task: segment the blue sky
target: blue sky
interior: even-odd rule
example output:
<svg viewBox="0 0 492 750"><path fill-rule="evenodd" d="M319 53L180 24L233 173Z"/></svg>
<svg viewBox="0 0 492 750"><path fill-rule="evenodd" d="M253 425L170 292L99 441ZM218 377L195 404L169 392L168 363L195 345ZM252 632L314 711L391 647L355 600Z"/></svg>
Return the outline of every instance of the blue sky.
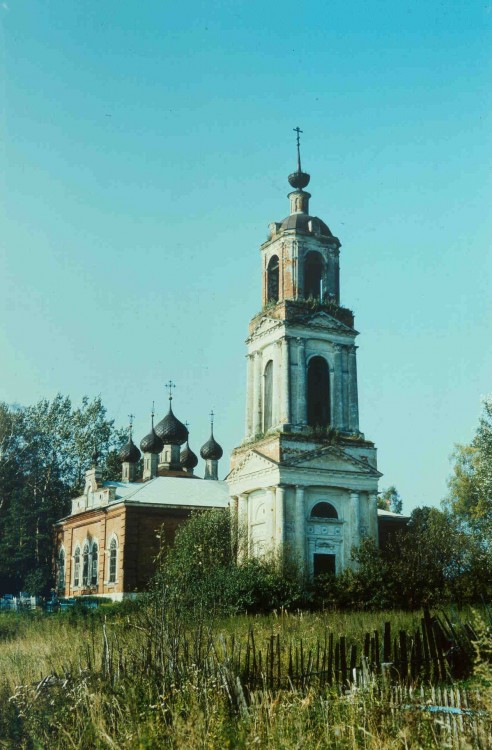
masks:
<svg viewBox="0 0 492 750"><path fill-rule="evenodd" d="M119 425L135 413L137 438L146 433L153 399L160 417L167 409L164 382L175 380L175 412L190 422L191 444L196 452L208 436L208 411L216 411L216 434L227 454L243 437L247 321L260 309L260 244L265 240L268 223L288 215L287 176L295 165L294 126L303 128L303 165L311 174L311 211L325 220L342 242L342 302L356 312L361 428L378 445L383 487L395 483L404 498L404 508L438 503L445 494L453 444L471 439L480 413L480 398L492 390L491 303L492 2L295 2L120 2L0 1L1 88L0 329L0 400L27 404L60 391L76 400L99 393Z"/></svg>

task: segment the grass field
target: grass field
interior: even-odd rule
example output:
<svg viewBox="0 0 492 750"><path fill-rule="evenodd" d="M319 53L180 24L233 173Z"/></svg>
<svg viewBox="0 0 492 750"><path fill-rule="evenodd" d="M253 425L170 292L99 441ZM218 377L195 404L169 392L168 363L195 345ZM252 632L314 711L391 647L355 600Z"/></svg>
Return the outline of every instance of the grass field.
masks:
<svg viewBox="0 0 492 750"><path fill-rule="evenodd" d="M240 667L251 628L259 648L278 635L285 670L289 649L303 643L305 651L328 634L362 645L364 633L381 629L384 621L390 621L394 632L415 630L422 613L279 614L259 617L238 617L211 622L198 615L185 621L157 607L110 608L91 613L54 615L5 613L0 615L0 748L18 749L167 748L278 748L292 749L344 748L491 748L492 726L488 711L492 704L492 674L485 658L467 685L453 684L452 690L418 684L411 689L370 676L362 686L344 689L339 684L322 685L313 680L306 686L269 687L267 683L248 690ZM476 713L431 713L425 706L442 703L459 690L459 704ZM482 653L490 653L490 634L480 613L472 610L464 615L473 623L482 641Z"/></svg>

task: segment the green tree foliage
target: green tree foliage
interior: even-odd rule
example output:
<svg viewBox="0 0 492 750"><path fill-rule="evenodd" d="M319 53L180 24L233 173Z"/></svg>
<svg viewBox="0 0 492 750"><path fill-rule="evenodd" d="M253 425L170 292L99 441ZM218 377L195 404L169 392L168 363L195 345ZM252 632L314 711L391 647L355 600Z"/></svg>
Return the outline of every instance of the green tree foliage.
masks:
<svg viewBox="0 0 492 750"><path fill-rule="evenodd" d="M470 445L457 445L453 455L454 461L454 470L449 482L449 492L447 504L451 511L473 530L483 535L484 541L490 546L492 539L492 396L484 400L482 413L476 433Z"/></svg>
<svg viewBox="0 0 492 750"><path fill-rule="evenodd" d="M79 494L83 486L84 469L88 467L93 449L97 448L104 474L109 478L111 461L115 451L122 444L122 434L114 429L113 421L107 419L105 408L100 398L90 400L85 396L80 406L73 407L70 399L59 394L51 401L44 399L34 405L23 408L0 404L0 590L16 592L27 583L36 595L49 588L51 583L53 546L53 523L69 511L70 498Z"/></svg>
<svg viewBox="0 0 492 750"><path fill-rule="evenodd" d="M403 501L395 486L393 485L384 490L378 495L377 506L379 509L388 510L400 514L402 513Z"/></svg>
<svg viewBox="0 0 492 750"><path fill-rule="evenodd" d="M164 549L153 588L159 595L165 589L167 601L171 601L178 609L193 610L198 609L209 614L215 613L264 612L276 609L299 606L302 602L303 592L296 569L286 565L282 566L274 559L249 560L237 565L232 539L231 517L229 510L209 510L193 513L189 520L178 529L173 545Z"/></svg>
<svg viewBox="0 0 492 750"><path fill-rule="evenodd" d="M411 609L454 602L460 605L465 603L491 599L492 593L492 567L486 551L475 536L462 527L460 520L448 512L436 508L425 507L415 509L411 515L406 530L396 532L384 550L379 549L372 540L364 540L360 546L353 550L354 568L345 570L337 577L328 577L315 583L315 601L324 605L347 608L378 609L394 608Z"/></svg>

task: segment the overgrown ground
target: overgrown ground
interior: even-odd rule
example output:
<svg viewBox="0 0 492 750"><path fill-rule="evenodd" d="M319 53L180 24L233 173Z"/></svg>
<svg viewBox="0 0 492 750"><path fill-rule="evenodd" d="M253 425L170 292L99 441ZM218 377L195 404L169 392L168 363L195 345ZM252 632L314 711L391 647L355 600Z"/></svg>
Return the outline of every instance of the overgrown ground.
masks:
<svg viewBox="0 0 492 750"><path fill-rule="evenodd" d="M247 690L242 664L251 629L259 651L278 634L279 658L287 672L289 651L303 643L304 653L330 633L362 646L365 632L382 631L382 622L391 621L393 632L415 630L422 613L352 613L282 614L257 617L238 617L212 622L199 612L184 620L156 604L147 607L103 608L95 613L45 616L37 613L0 615L0 748L24 749L161 748L273 748L281 750L335 748L491 748L492 727L488 711L492 705L492 676L485 659L475 667L475 673L466 686L454 683L452 691L416 684L412 692L403 685L394 690L387 681L369 676L364 685L345 690L338 684L324 685L314 676L307 685L257 685ZM478 610L459 615L473 623L482 643L482 654L491 653L490 638L484 617ZM432 713L424 707L448 701L448 695L458 696L458 702L476 713Z"/></svg>

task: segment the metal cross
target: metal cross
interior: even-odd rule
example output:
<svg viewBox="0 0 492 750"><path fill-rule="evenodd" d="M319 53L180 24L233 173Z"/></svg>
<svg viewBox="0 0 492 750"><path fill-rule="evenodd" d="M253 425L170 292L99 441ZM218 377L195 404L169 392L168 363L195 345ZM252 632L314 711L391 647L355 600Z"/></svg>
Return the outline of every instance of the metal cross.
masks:
<svg viewBox="0 0 492 750"><path fill-rule="evenodd" d="M173 400L172 399L172 389L174 389L176 387L174 383L170 380L166 385L165 387L169 390L169 401Z"/></svg>
<svg viewBox="0 0 492 750"><path fill-rule="evenodd" d="M128 415L129 419L129 427L130 441L132 436L132 431L134 416L135 415L132 414Z"/></svg>
<svg viewBox="0 0 492 750"><path fill-rule="evenodd" d="M298 167L298 171L301 172L301 168L300 149L300 134L304 132L298 126L292 130L297 133L297 149Z"/></svg>
<svg viewBox="0 0 492 750"><path fill-rule="evenodd" d="M210 420L212 429L213 429L214 419L214 417L215 415L213 410L211 410L210 415Z"/></svg>
<svg viewBox="0 0 492 750"><path fill-rule="evenodd" d="M155 403L153 400L152 405L151 418L152 430L154 426L155 408Z"/></svg>

